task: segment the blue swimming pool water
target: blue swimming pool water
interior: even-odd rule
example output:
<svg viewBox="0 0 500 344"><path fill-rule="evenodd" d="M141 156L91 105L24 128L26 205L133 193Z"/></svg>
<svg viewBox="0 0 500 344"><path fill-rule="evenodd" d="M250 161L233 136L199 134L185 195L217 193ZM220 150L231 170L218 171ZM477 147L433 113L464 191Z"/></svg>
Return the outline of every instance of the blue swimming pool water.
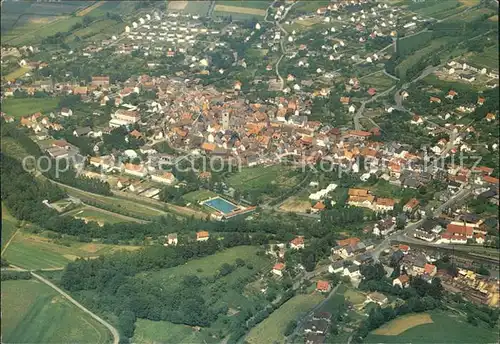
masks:
<svg viewBox="0 0 500 344"><path fill-rule="evenodd" d="M222 198L218 197L220 198L215 198L207 201L203 203L203 204L213 208L219 211L224 214L228 214L237 209L237 207L231 203Z"/></svg>

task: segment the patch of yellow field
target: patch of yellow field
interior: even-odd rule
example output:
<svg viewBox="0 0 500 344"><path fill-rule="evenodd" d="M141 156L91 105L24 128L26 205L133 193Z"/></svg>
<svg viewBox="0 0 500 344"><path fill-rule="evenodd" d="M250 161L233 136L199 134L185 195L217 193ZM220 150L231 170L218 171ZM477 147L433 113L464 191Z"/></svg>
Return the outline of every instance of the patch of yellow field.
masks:
<svg viewBox="0 0 500 344"><path fill-rule="evenodd" d="M188 1L172 1L168 3L168 10L178 11L182 10L188 5Z"/></svg>
<svg viewBox="0 0 500 344"><path fill-rule="evenodd" d="M63 254L63 258L64 257L69 260L74 261L79 258L81 257L75 255L69 254Z"/></svg>
<svg viewBox="0 0 500 344"><path fill-rule="evenodd" d="M314 25L320 22L320 20L316 19L306 19L302 20L296 20L295 23L300 24L298 25L309 27Z"/></svg>
<svg viewBox="0 0 500 344"><path fill-rule="evenodd" d="M494 16L488 18L488 20L495 22L498 22L498 18L499 19L498 15L494 15Z"/></svg>
<svg viewBox="0 0 500 344"><path fill-rule="evenodd" d="M84 16L93 10L99 7L105 3L107 1L97 1L96 3L86 8L81 10L76 13L76 16L80 16L78 17Z"/></svg>
<svg viewBox="0 0 500 344"><path fill-rule="evenodd" d="M469 7L474 6L478 4L479 4L480 0L459 0L459 4L460 3L464 5Z"/></svg>
<svg viewBox="0 0 500 344"><path fill-rule="evenodd" d="M52 22L56 19L49 17L41 17L39 18L33 18L29 20L30 23L37 24L47 24Z"/></svg>
<svg viewBox="0 0 500 344"><path fill-rule="evenodd" d="M419 314L415 314L396 318L383 326L375 330L373 333L377 335L395 336L400 334L409 329L421 325L426 324L433 323L432 319L430 315L426 313Z"/></svg>
<svg viewBox="0 0 500 344"><path fill-rule="evenodd" d="M29 71L30 71L30 68L25 67L21 67L19 68L5 76L6 80L12 82L24 75Z"/></svg>
<svg viewBox="0 0 500 344"><path fill-rule="evenodd" d="M288 200L281 205L280 210L288 212L297 212L304 213L309 209L311 208L311 204L309 201L303 200L293 199L293 198Z"/></svg>
<svg viewBox="0 0 500 344"><path fill-rule="evenodd" d="M235 13L246 14L264 16L266 15L266 11L261 9L249 8L245 7L231 6L217 4L215 7L215 11L226 12L231 12Z"/></svg>

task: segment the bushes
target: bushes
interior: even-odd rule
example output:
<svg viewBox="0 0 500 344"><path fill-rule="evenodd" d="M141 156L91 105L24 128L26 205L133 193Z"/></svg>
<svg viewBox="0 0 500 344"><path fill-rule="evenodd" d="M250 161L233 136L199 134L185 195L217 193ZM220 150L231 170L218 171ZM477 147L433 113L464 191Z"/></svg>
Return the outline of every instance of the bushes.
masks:
<svg viewBox="0 0 500 344"><path fill-rule="evenodd" d="M28 280L32 278L32 275L27 271L2 271L1 274L1 281L14 280Z"/></svg>

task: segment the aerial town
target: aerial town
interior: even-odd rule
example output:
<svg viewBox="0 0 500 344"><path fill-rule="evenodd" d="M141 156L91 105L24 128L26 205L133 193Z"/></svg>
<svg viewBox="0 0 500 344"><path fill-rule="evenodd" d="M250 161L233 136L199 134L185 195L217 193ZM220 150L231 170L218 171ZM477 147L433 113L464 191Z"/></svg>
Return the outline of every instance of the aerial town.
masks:
<svg viewBox="0 0 500 344"><path fill-rule="evenodd" d="M490 0L164 1L3 1L1 57L2 339L7 343L309 343L490 343L499 341L499 130L498 1Z"/></svg>

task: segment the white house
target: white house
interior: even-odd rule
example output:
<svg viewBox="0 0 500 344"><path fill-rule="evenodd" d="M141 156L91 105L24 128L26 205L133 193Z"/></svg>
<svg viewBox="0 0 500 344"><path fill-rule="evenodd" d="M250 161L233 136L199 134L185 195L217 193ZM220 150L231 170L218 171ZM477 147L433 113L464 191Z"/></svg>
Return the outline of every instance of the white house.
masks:
<svg viewBox="0 0 500 344"><path fill-rule="evenodd" d="M278 276L283 276L283 272L285 268L285 264L281 263L278 263L273 266L272 273Z"/></svg>
<svg viewBox="0 0 500 344"><path fill-rule="evenodd" d="M129 163L128 163L124 165L124 173L143 178L144 177L148 174L146 170L143 165L136 165Z"/></svg>

